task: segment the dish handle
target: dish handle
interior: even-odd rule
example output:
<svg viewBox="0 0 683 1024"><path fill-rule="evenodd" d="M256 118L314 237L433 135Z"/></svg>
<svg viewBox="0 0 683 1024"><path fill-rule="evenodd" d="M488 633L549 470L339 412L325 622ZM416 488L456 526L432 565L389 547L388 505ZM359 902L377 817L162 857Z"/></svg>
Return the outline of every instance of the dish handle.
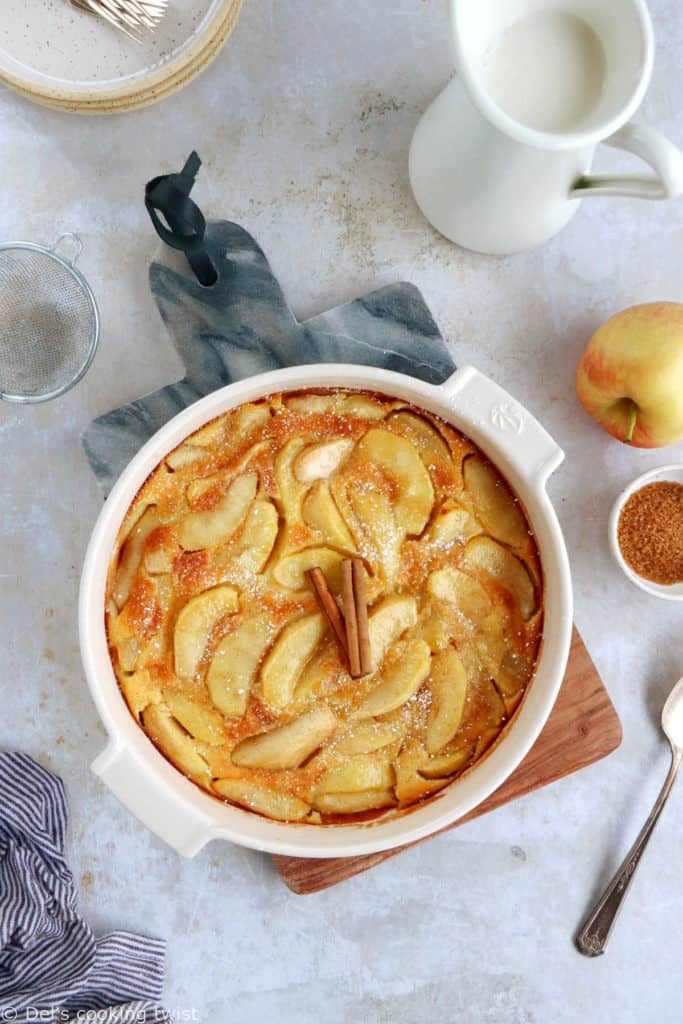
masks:
<svg viewBox="0 0 683 1024"><path fill-rule="evenodd" d="M502 388L472 366L466 366L459 369L440 386L439 390L454 411L467 417L476 427L480 434L502 453L527 483L543 487L551 473L560 465L564 458L564 452L537 420Z"/></svg>
<svg viewBox="0 0 683 1024"><path fill-rule="evenodd" d="M91 765L91 770L100 777L121 803L129 810L147 827L183 857L193 857L214 837L211 820L207 815L177 799L164 783L149 771L149 765L143 762L134 751L112 741Z"/></svg>

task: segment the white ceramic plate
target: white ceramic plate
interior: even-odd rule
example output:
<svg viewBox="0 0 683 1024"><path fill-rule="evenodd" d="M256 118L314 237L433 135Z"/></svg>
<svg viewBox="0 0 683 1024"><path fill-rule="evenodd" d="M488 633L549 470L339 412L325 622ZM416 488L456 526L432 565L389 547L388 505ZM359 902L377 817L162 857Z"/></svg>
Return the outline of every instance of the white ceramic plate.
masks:
<svg viewBox="0 0 683 1024"><path fill-rule="evenodd" d="M630 496L645 485L661 481L665 481L683 484L683 464L672 464L648 472L638 477L619 495L611 510L608 527L610 547L615 560L629 580L645 591L660 598L683 601L683 583L668 585L662 585L643 578L633 571L623 558L618 541L618 523L622 508Z"/></svg>
<svg viewBox="0 0 683 1024"><path fill-rule="evenodd" d="M21 0L2 0L2 15L0 22L0 80L38 98L65 101L88 101L129 97L159 86L191 62L221 28L233 8L239 7L239 0L171 0L167 14L158 30L141 45L137 45L99 19L74 9L64 0L46 2Z"/></svg>

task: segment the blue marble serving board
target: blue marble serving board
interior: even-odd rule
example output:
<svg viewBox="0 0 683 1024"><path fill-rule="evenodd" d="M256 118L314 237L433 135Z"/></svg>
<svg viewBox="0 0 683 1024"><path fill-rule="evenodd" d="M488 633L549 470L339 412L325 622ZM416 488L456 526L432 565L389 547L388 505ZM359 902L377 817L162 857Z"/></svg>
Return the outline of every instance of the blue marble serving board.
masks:
<svg viewBox="0 0 683 1024"><path fill-rule="evenodd" d="M417 287L404 282L385 287L301 323L294 318L265 255L251 235L234 222L218 221L207 226L206 245L218 272L217 284L206 289L190 273L155 262L149 272L150 288L187 373L183 379L97 418L83 432L82 440L88 459L105 495L135 453L161 426L194 401L223 386L255 374L287 366L321 362L339 362L378 366L412 375L432 383L442 383L455 369L452 357Z"/></svg>

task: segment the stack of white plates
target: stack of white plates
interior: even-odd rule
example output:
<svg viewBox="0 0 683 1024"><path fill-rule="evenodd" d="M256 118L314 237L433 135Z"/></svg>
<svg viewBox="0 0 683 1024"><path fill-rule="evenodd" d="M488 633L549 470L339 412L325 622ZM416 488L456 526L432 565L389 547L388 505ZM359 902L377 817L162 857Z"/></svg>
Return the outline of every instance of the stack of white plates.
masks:
<svg viewBox="0 0 683 1024"><path fill-rule="evenodd" d="M171 0L168 11L160 27L141 45L137 45L99 19L74 9L64 0L30 3L25 0L0 0L2 15L0 19L0 81L28 98L53 108L81 113L117 113L148 105L166 97L181 88L207 67L226 41L237 19L242 0Z"/></svg>

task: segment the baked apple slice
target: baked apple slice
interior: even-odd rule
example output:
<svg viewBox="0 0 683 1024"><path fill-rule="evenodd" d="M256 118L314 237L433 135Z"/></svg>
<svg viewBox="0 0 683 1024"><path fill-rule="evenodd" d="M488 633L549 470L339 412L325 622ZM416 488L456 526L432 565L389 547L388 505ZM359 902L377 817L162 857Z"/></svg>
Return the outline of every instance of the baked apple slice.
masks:
<svg viewBox="0 0 683 1024"><path fill-rule="evenodd" d="M167 466L174 471L181 469L185 466L196 462L209 456L209 449L220 444L223 439L227 420L227 416L221 416L198 430L166 457L165 461Z"/></svg>
<svg viewBox="0 0 683 1024"><path fill-rule="evenodd" d="M477 454L467 456L463 463L463 476L465 485L475 503L479 517L487 532L499 541L516 548L524 547L529 538L529 528L518 501L505 483L487 460Z"/></svg>
<svg viewBox="0 0 683 1024"><path fill-rule="evenodd" d="M310 490L304 499L302 507L302 516L305 523L321 534L324 543L351 553L357 551L354 541L329 491L327 484L322 480L318 480Z"/></svg>
<svg viewBox="0 0 683 1024"><path fill-rule="evenodd" d="M434 501L434 492L430 477L414 445L404 437L381 428L373 427L365 434L356 447L354 461L374 463L395 480L398 490L397 498L393 504L397 522L409 534L416 535L422 532L430 516Z"/></svg>
<svg viewBox="0 0 683 1024"><path fill-rule="evenodd" d="M299 414L309 415L318 414L329 414L375 420L384 418L386 413L383 405L365 395L357 394L330 393L321 395L311 394L297 395L286 399L285 403L287 408Z"/></svg>
<svg viewBox="0 0 683 1024"><path fill-rule="evenodd" d="M237 462L229 468L205 477L198 477L190 481L187 485L185 493L189 505L192 510L201 511L215 505L222 495L229 483L246 472L253 461L270 447L269 442L263 441L252 445ZM207 497L211 492L215 492L213 497Z"/></svg>
<svg viewBox="0 0 683 1024"><path fill-rule="evenodd" d="M174 630L174 657L176 674L182 679L194 679L212 633L218 622L226 616L238 612L239 604L237 592L233 587L223 585L207 590L193 598L183 607L177 618Z"/></svg>
<svg viewBox="0 0 683 1024"><path fill-rule="evenodd" d="M450 752L444 752L433 755L418 764L419 774L428 779L439 779L446 778L460 772L471 762L475 749L475 744L468 744Z"/></svg>
<svg viewBox="0 0 683 1024"><path fill-rule="evenodd" d="M249 508L256 495L258 484L258 474L254 472L237 477L220 500L211 510L190 512L179 524L178 539L184 550L191 551L214 547L227 539L235 532L247 515Z"/></svg>
<svg viewBox="0 0 683 1024"><path fill-rule="evenodd" d="M300 453L304 450L306 443L303 438L294 438L287 442L277 456L274 463L274 473L277 486L278 496L285 521L290 526L301 521L301 504L306 488L297 478L294 472L294 464Z"/></svg>
<svg viewBox="0 0 683 1024"><path fill-rule="evenodd" d="M119 675L119 683L128 705L134 717L139 718L140 714L149 704L162 702L162 691L156 677L147 669L141 669L134 672Z"/></svg>
<svg viewBox="0 0 683 1024"><path fill-rule="evenodd" d="M175 472L183 468L188 465L196 463L202 460L208 460L209 456L209 452L203 447L193 445L188 442L181 445L167 456L165 461L168 468Z"/></svg>
<svg viewBox="0 0 683 1024"><path fill-rule="evenodd" d="M336 438L307 446L296 457L293 464L294 474L299 483L307 486L320 479L326 479L336 470L353 447L354 443L350 438Z"/></svg>
<svg viewBox="0 0 683 1024"><path fill-rule="evenodd" d="M504 703L507 714L510 715L518 705L524 693L524 684L531 677L532 666L525 655L508 650L503 656L495 676L495 683Z"/></svg>
<svg viewBox="0 0 683 1024"><path fill-rule="evenodd" d="M368 630L371 652L371 660L375 670L379 669L388 651L404 632L416 624L417 620L417 604L414 598L402 595L393 595L383 600L379 606L369 615Z"/></svg>
<svg viewBox="0 0 683 1024"><path fill-rule="evenodd" d="M451 452L444 438L430 422L416 414L406 410L401 410L390 415L387 422L398 425L400 432L412 442L427 466L431 466L437 463L451 463Z"/></svg>
<svg viewBox="0 0 683 1024"><path fill-rule="evenodd" d="M492 727L483 732L478 739L475 749L474 759L477 760L491 747L498 738L500 734L500 728Z"/></svg>
<svg viewBox="0 0 683 1024"><path fill-rule="evenodd" d="M239 407L233 417L230 428L239 444L243 444L246 439L258 431L262 431L268 423L271 417L271 410L267 401L258 403L249 403Z"/></svg>
<svg viewBox="0 0 683 1024"><path fill-rule="evenodd" d="M482 533L483 529L474 516L458 502L454 499L447 499L439 508L429 528L427 536L429 541L439 547L447 547L456 542L464 543L472 537Z"/></svg>
<svg viewBox="0 0 683 1024"><path fill-rule="evenodd" d="M169 712L158 704L151 704L140 714L143 727L157 747L185 774L204 782L208 781L209 775L208 765L196 748L194 741Z"/></svg>
<svg viewBox="0 0 683 1024"><path fill-rule="evenodd" d="M307 803L296 797L283 792L274 790L249 780L237 778L222 778L213 781L213 788L220 796L245 808L249 811L254 811L272 819L283 821L298 821L306 817L311 809Z"/></svg>
<svg viewBox="0 0 683 1024"><path fill-rule="evenodd" d="M197 447L208 448L212 448L221 443L225 432L229 414L225 414L210 421L202 427L197 430L187 439L186 443ZM244 406L245 411L250 407Z"/></svg>
<svg viewBox="0 0 683 1024"><path fill-rule="evenodd" d="M414 741L404 748L395 763L396 783L394 788L396 797L402 806L412 804L421 799L442 789L450 782L450 778L426 778L420 771L420 767L427 761L427 755L420 742Z"/></svg>
<svg viewBox="0 0 683 1024"><path fill-rule="evenodd" d="M165 459L166 463L172 470L178 470L210 455L210 449L221 446L221 456L225 458L236 452L256 431L264 429L271 415L269 404L253 404L249 403L239 408L236 412L223 415L198 430Z"/></svg>
<svg viewBox="0 0 683 1024"><path fill-rule="evenodd" d="M186 694L164 691L163 696L163 701L173 717L193 738L210 747L222 744L227 740L223 716L215 708L204 705Z"/></svg>
<svg viewBox="0 0 683 1024"><path fill-rule="evenodd" d="M330 548L322 547L307 548L283 558L276 562L272 572L274 580L282 586L294 591L302 590L308 587L306 573L309 569L317 567L321 568L325 575L330 588L337 593L341 590L341 574L340 566L344 556L340 553Z"/></svg>
<svg viewBox="0 0 683 1024"><path fill-rule="evenodd" d="M251 506L240 535L229 554L241 573L254 574L261 573L271 554L277 538L279 526L279 515L273 503L267 500L257 499Z"/></svg>
<svg viewBox="0 0 683 1024"><path fill-rule="evenodd" d="M142 561L145 544L152 533L161 523L155 506L149 506L145 510L132 527L122 547L112 595L117 607L121 609L130 595L135 577Z"/></svg>
<svg viewBox="0 0 683 1024"><path fill-rule="evenodd" d="M368 718L380 716L392 711L401 706L415 694L427 677L430 671L431 655L428 645L423 640L415 640L407 643L400 658L392 668L388 670L375 687L368 693L355 713L355 718Z"/></svg>
<svg viewBox="0 0 683 1024"><path fill-rule="evenodd" d="M304 714L285 725L243 740L230 752L233 763L242 767L269 769L297 768L326 740L331 736L337 725L337 718L328 707L320 707Z"/></svg>
<svg viewBox="0 0 683 1024"><path fill-rule="evenodd" d="M135 578L133 587L126 603L117 615L113 601L108 616L107 627L110 644L117 649L119 667L123 672L132 672L138 668L143 668L157 648L156 641L160 632L164 627L168 608L165 603L167 579L163 576L150 577L140 573Z"/></svg>
<svg viewBox="0 0 683 1024"><path fill-rule="evenodd" d="M316 787L315 793L316 799L320 794L328 793L351 792L376 789L390 789L395 783L395 773L392 765L388 762L375 755L363 754L349 759L345 762L329 769Z"/></svg>
<svg viewBox="0 0 683 1024"><path fill-rule="evenodd" d="M374 573L382 579L388 588L393 584L399 572L401 549L405 534L404 530L398 524L389 498L381 492L371 489L351 487L348 492L348 503L353 517L357 525L356 530L359 540L365 539L371 549L368 554Z"/></svg>
<svg viewBox="0 0 683 1024"><path fill-rule="evenodd" d="M182 552L175 538L173 529L170 525L156 527L148 537L144 546L143 562L146 572L152 575L164 575L172 573L175 559Z"/></svg>
<svg viewBox="0 0 683 1024"><path fill-rule="evenodd" d="M428 593L439 600L445 601L456 606L461 613L472 622L480 623L491 610L492 602L483 586L475 579L455 567L449 566L430 573L427 582Z"/></svg>
<svg viewBox="0 0 683 1024"><path fill-rule="evenodd" d="M268 620L261 614L246 619L234 630L223 638L217 647L207 673L207 685L211 699L215 706L228 717L242 717L246 710L253 681L262 658L270 644L272 636Z"/></svg>
<svg viewBox="0 0 683 1024"><path fill-rule="evenodd" d="M451 630L450 625L446 620L440 609L434 609L420 624L418 635L422 639L427 643L433 653L437 653L447 647L451 639Z"/></svg>
<svg viewBox="0 0 683 1024"><path fill-rule="evenodd" d="M458 738L458 743L476 742L475 759L499 736L507 717L505 706L499 690L486 672L480 673L479 679L475 679L479 666L476 656L472 662L472 669L467 665L471 682L461 725L461 734ZM465 652L462 661L466 662Z"/></svg>
<svg viewBox="0 0 683 1024"><path fill-rule="evenodd" d="M396 799L392 789L373 789L369 790L344 793L321 793L313 797L312 802L314 808L324 814L330 814L346 815L396 806Z"/></svg>
<svg viewBox="0 0 683 1024"><path fill-rule="evenodd" d="M336 642L328 638L322 642L319 648L305 666L299 678L293 697L294 705L298 708L302 707L322 693L329 684L333 685L339 677L343 670L338 647Z"/></svg>
<svg viewBox="0 0 683 1024"><path fill-rule="evenodd" d="M343 757L349 757L373 752L401 740L405 733L407 727L406 723L367 720L355 723L340 736L335 738L334 747L335 753Z"/></svg>
<svg viewBox="0 0 683 1024"><path fill-rule="evenodd" d="M205 452L220 445L220 454L223 461L238 453L254 434L265 429L270 418L271 411L267 403L254 404L250 403L211 422L192 435L172 455L177 455L187 448ZM194 460L181 456L180 465L172 465L175 469ZM171 465L168 458L166 463Z"/></svg>
<svg viewBox="0 0 683 1024"><path fill-rule="evenodd" d="M272 707L282 709L289 703L293 696L298 681L307 663L316 650L326 631L326 621L323 615L316 613L295 620L287 624L278 636L272 649L264 661L261 671L261 690L264 701Z"/></svg>
<svg viewBox="0 0 683 1024"><path fill-rule="evenodd" d="M532 617L537 608L536 590L525 564L507 548L486 536L474 538L468 542L461 565L468 572L483 572L504 587L516 601L523 619L527 621Z"/></svg>
<svg viewBox="0 0 683 1024"><path fill-rule="evenodd" d="M425 736L425 747L429 754L439 753L451 740L460 726L467 696L467 677L465 669L455 650L449 649L432 657L432 664L428 682L431 698Z"/></svg>

